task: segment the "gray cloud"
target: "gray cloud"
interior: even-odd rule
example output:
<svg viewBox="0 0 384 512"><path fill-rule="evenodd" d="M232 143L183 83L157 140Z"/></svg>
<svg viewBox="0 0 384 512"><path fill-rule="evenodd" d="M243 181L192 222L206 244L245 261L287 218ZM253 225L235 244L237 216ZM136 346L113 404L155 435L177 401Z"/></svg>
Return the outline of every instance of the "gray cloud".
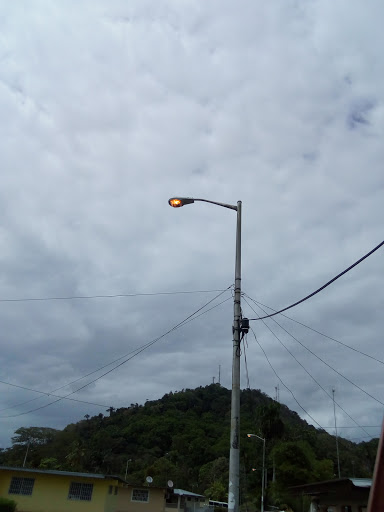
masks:
<svg viewBox="0 0 384 512"><path fill-rule="evenodd" d="M203 203L172 211L166 201L176 193L232 203L243 199L243 288L248 295L277 309L301 298L345 268L382 240L383 151L383 70L381 65L382 5L378 0L367 6L354 1L243 3L241 10L230 2L138 2L91 2L25 6L11 4L1 7L0 26L0 143L1 165L0 196L0 298L54 297L166 291L224 289L234 281L235 214ZM214 296L207 294L36 302L0 302L2 380L48 392L108 363L163 334ZM231 300L172 333L129 362L72 396L117 408L158 398L167 391L209 384L221 365L221 384L231 386ZM383 361L381 346L383 289L381 250L312 300L290 311L295 318ZM333 424L333 403L259 321L253 327L275 370L315 420L326 427ZM375 397L383 396L382 365L284 319L277 319L315 353ZM338 402L359 424L380 425L383 407L357 390L269 321L269 325L328 393L334 385ZM99 407L63 401L27 415L4 418L49 402L44 398L1 412L3 446L18 426L43 425L61 428L85 415L106 412ZM278 381L252 335L248 336L247 356L250 385L273 396ZM37 396L32 393L1 384L1 409ZM280 400L306 417L289 392L280 383ZM351 425L351 420L338 410L338 424ZM354 428L344 434L355 439L366 434ZM68 393L86 383L86 379L61 390ZM244 302L244 315L255 315ZM246 372L242 367L242 386L246 385Z"/></svg>

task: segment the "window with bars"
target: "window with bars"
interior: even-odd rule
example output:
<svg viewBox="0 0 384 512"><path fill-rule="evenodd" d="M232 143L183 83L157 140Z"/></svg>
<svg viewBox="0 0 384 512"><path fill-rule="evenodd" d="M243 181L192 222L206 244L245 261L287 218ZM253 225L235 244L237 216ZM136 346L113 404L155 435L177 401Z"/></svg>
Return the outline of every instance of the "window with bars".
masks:
<svg viewBox="0 0 384 512"><path fill-rule="evenodd" d="M33 478L16 477L12 477L8 493L11 494L24 495L28 496L32 495L35 479Z"/></svg>
<svg viewBox="0 0 384 512"><path fill-rule="evenodd" d="M149 491L144 489L134 489L133 488L132 493L131 501L142 502L148 502L149 500Z"/></svg>
<svg viewBox="0 0 384 512"><path fill-rule="evenodd" d="M71 482L68 497L68 499L72 500L91 501L92 497L93 488L93 484L81 483L75 482Z"/></svg>

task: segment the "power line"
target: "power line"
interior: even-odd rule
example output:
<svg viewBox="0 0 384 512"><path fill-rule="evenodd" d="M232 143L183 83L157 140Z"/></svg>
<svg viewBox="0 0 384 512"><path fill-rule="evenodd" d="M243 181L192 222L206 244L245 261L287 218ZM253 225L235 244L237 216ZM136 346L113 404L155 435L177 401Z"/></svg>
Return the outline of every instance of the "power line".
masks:
<svg viewBox="0 0 384 512"><path fill-rule="evenodd" d="M254 336L256 341L264 354L265 358L266 358L268 363L275 375L281 383L288 391L292 396L297 404L309 418L311 418L314 423L321 429L323 429L323 428L304 408L299 402L291 389L288 387L277 373L270 361L264 349L258 340L254 331L250 326L250 329L252 332Z"/></svg>
<svg viewBox="0 0 384 512"><path fill-rule="evenodd" d="M248 368L246 353L246 349L245 340L244 343L244 357L246 373L247 385L247 389L250 389L250 382ZM248 349L248 346L247 347Z"/></svg>
<svg viewBox="0 0 384 512"><path fill-rule="evenodd" d="M375 439L379 439L380 435L380 434L376 436L376 437L372 435L368 436L361 437L357 437L351 438L348 440L351 441L360 440L361 442L361 439L367 439L368 437L371 439L369 440ZM368 441L363 441L366 442Z"/></svg>
<svg viewBox="0 0 384 512"><path fill-rule="evenodd" d="M64 396L62 396L49 403L22 413L11 415L6 415L0 416L0 418L18 417L47 407L67 398L77 392L81 390L105 376L121 366L172 332L211 310L230 299L231 297L214 306L208 310L197 315L197 313L204 309L233 286L232 285L222 291L215 297L199 308L193 313L189 315L183 320L167 331L155 339L123 356L113 362L106 365L96 370L61 387L60 389L80 380L107 367L130 354L131 356L118 364L100 376L87 383L79 388ZM30 401L36 400L34 399Z"/></svg>
<svg viewBox="0 0 384 512"><path fill-rule="evenodd" d="M171 295L185 294L206 293L212 293L219 292L227 290L216 289L211 290L203 290L185 291L165 292L143 293L137 293L96 295L72 296L45 297L35 298L22 298L12 299L8 298L0 299L0 302L28 302L51 301L74 300L90 299L107 298L122 298L131 297L148 296Z"/></svg>
<svg viewBox="0 0 384 512"><path fill-rule="evenodd" d="M134 353L141 348L147 344L140 346L112 361L83 376L78 378L55 389L50 392L45 393L51 395L57 391L75 383L87 377L96 373L130 355ZM6 408L0 409L0 412L13 408L15 408L40 399L42 397L37 397L32 399L22 402ZM183 324L184 325L190 321L194 320L203 314L207 313L216 307L231 299L231 296L223 301L217 304L211 308L196 316L190 320L185 321ZM208 305L215 300L220 296L226 291L232 287L230 286L198 310L199 311ZM44 393L44 392L30 388L27 388L31 391L39 393ZM1 383L6 384L11 386L14 384L4 381L0 381ZM66 396L61 398L66 399Z"/></svg>
<svg viewBox="0 0 384 512"><path fill-rule="evenodd" d="M378 399L372 395L356 384L347 377L333 367L310 349L294 336L282 326L275 321L279 326L283 330L304 348L318 359L329 368L348 382L365 394L374 400L384 406L384 402L382 402ZM252 298L248 297L250 300L254 300ZM250 306L253 311L255 310ZM260 317L261 319L266 317Z"/></svg>
<svg viewBox="0 0 384 512"><path fill-rule="evenodd" d="M338 429L355 429L359 427L353 426L337 426ZM360 427L367 428L379 428L383 427L381 425L377 426L367 425L361 425L363 426L359 426L360 429ZM332 427L321 427L325 430L334 430L334 426Z"/></svg>
<svg viewBox="0 0 384 512"><path fill-rule="evenodd" d="M268 315L262 317L249 319L255 321L260 320L274 316L292 308L307 300L315 295L327 287L349 271L360 263L384 245L384 241L383 241L373 249L353 264L349 267L340 273L332 279L316 290L302 299L280 310Z"/></svg>
<svg viewBox="0 0 384 512"><path fill-rule="evenodd" d="M272 330L263 319L263 324L267 327L272 334L287 351L293 358L304 370L309 376L317 385L333 402L335 404L355 423L357 427L361 428L365 434L369 435L369 433L352 418L339 403L336 402L327 391L310 373L305 367L288 348ZM257 314L252 307L244 297L244 300L251 309ZM280 328L281 326L275 319L272 319Z"/></svg>
<svg viewBox="0 0 384 512"><path fill-rule="evenodd" d="M134 354L133 357L144 350L176 328L182 327L191 321L194 320L231 299L230 297L203 312L198 315L194 314L200 311L215 300L226 291L231 287L229 287L196 311L196 312L188 317L177 326L155 340L139 347L111 362L89 373L54 390L46 394L51 395L55 392L79 381L121 360L129 355ZM108 372L75 391L65 396L61 396L60 399L74 400L67 397L94 382L116 368L125 362L123 362ZM0 410L1 411L17 407L39 399L42 397L38 397ZM43 392L40 391L29 388L29 390L41 393ZM11 383L1 381L2 383L12 385ZM1 417L14 417L13 416L0 416ZM55 403L59 400L50 403ZM49 403L45 406L51 405ZM127 361L131 359L130 357Z"/></svg>
<svg viewBox="0 0 384 512"><path fill-rule="evenodd" d="M384 361L381 360L362 351L350 346L349 345L334 338L315 329L289 316L282 313L279 314L284 317L316 333L349 349L358 353L379 363L384 365ZM271 307L253 299L247 295L243 294L255 303L256 305L265 307L277 313L279 313L275 309Z"/></svg>
<svg viewBox="0 0 384 512"><path fill-rule="evenodd" d="M21 389L30 391L41 394L47 396L52 396L60 398L65 398L59 395L55 395L54 392L45 392L33 389L25 386L19 385L1 380L0 381L1 384L7 385ZM78 399L70 398L66 398L69 400L96 406L101 407L109 407L108 405L91 402ZM17 406L11 406L0 410L1 411L15 407ZM19 404L17 405L21 405L23 404ZM42 397L37 397L40 398Z"/></svg>

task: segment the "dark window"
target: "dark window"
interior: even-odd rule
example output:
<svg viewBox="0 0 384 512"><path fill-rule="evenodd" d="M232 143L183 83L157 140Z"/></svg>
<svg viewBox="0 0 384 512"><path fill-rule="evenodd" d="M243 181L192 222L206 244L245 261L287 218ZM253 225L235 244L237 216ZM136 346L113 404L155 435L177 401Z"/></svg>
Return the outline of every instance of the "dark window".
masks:
<svg viewBox="0 0 384 512"><path fill-rule="evenodd" d="M114 494L117 495L118 493L118 488L116 485L114 489Z"/></svg>
<svg viewBox="0 0 384 512"><path fill-rule="evenodd" d="M10 494L27 495L32 495L33 488L35 479L31 478L16 477L12 477L12 478L8 493Z"/></svg>
<svg viewBox="0 0 384 512"><path fill-rule="evenodd" d="M132 496L131 501L144 502L148 502L149 500L149 492L148 490L140 489L133 489L132 492Z"/></svg>
<svg viewBox="0 0 384 512"><path fill-rule="evenodd" d="M109 485L109 488L108 493L111 494L112 494L113 490L113 486L111 485Z"/></svg>
<svg viewBox="0 0 384 512"><path fill-rule="evenodd" d="M73 500L91 501L93 489L93 484L71 482L68 497L68 499Z"/></svg>
<svg viewBox="0 0 384 512"><path fill-rule="evenodd" d="M345 505L341 507L341 511L344 512L352 512L352 506L348 505Z"/></svg>

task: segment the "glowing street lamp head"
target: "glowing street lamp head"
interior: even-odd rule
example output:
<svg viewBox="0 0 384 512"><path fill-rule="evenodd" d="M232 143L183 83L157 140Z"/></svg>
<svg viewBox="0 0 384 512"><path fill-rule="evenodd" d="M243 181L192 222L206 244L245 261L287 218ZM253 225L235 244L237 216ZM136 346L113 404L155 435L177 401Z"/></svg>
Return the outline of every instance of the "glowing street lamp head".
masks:
<svg viewBox="0 0 384 512"><path fill-rule="evenodd" d="M187 204L195 203L193 198L175 197L169 199L169 205L175 208L181 207Z"/></svg>
<svg viewBox="0 0 384 512"><path fill-rule="evenodd" d="M169 205L175 208L183 206L182 201L180 199L176 198L171 198L173 199L169 199Z"/></svg>

